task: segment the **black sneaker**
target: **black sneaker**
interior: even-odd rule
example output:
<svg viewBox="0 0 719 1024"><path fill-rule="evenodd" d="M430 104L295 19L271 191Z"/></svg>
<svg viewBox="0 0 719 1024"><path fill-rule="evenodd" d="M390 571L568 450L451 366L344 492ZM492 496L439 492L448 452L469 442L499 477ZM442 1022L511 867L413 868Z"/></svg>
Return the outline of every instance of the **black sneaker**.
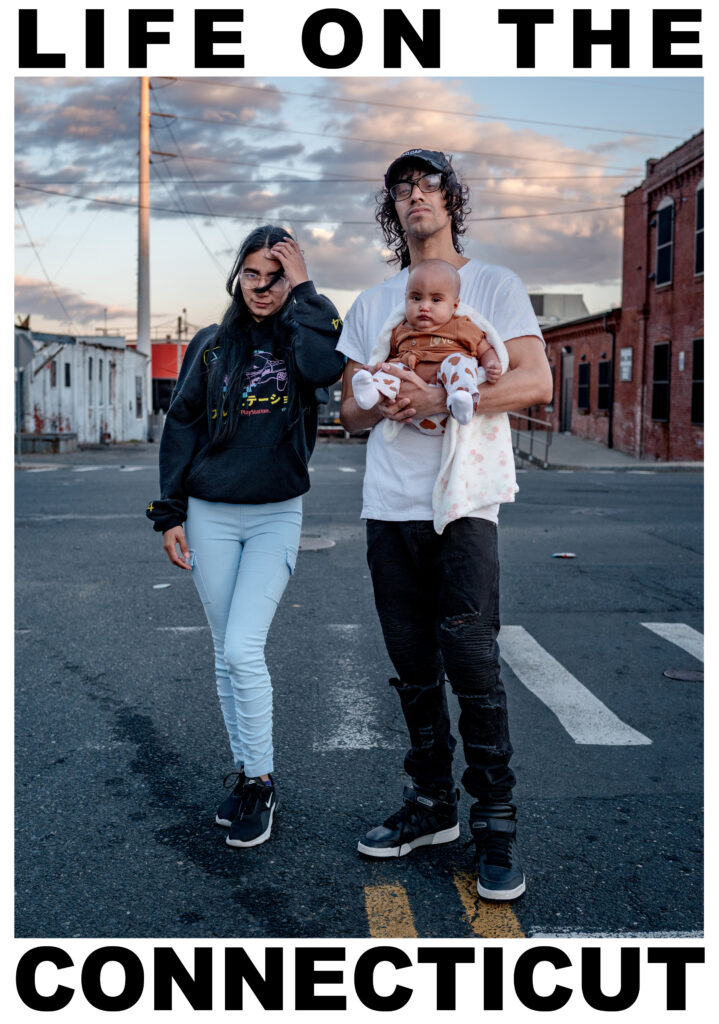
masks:
<svg viewBox="0 0 719 1024"><path fill-rule="evenodd" d="M237 814L231 824L229 833L226 840L227 844L237 847L249 847L263 843L269 838L277 802L275 792L274 783L267 785L259 779L246 779Z"/></svg>
<svg viewBox="0 0 719 1024"><path fill-rule="evenodd" d="M238 772L229 773L222 782L225 788L233 787L230 795L225 798L219 806L216 816L215 821L218 825L229 828L232 822L236 816L240 805L241 795L246 779L243 769Z"/></svg>
<svg viewBox="0 0 719 1024"><path fill-rule="evenodd" d="M516 899L524 893L526 887L524 874L520 862L516 841L516 822L513 818L494 816L492 812L485 811L470 818L470 826L476 846L475 865L477 872L477 893L487 900L505 901Z"/></svg>
<svg viewBox="0 0 719 1024"><path fill-rule="evenodd" d="M457 810L458 791L433 795L404 787L404 803L401 809L387 818L384 824L373 829L358 843L358 852L373 857L401 857L411 852L415 847L448 843L459 838Z"/></svg>

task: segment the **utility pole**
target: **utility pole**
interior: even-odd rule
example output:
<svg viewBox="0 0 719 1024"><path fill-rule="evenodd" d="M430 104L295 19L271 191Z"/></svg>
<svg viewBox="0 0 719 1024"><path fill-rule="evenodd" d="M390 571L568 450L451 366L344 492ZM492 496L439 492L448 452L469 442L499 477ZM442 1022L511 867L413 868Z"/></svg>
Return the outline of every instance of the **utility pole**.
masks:
<svg viewBox="0 0 719 1024"><path fill-rule="evenodd" d="M152 410L152 383L150 321L150 277L149 254L150 204L150 86L148 77L140 77L139 155L139 199L138 222L138 278L137 301L137 351L146 356L146 366L144 392L145 407L144 414L147 430L147 438L150 439L150 417Z"/></svg>

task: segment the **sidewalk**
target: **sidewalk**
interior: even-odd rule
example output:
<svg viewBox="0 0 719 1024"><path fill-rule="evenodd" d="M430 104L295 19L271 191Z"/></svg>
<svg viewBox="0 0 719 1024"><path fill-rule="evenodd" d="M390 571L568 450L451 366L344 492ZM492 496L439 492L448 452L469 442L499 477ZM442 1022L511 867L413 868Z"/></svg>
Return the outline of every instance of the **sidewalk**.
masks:
<svg viewBox="0 0 719 1024"><path fill-rule="evenodd" d="M570 434L554 433L549 451L549 462L548 471L575 471L586 470L666 472L677 471L703 472L704 462L659 462L639 459L596 442L577 437ZM159 443L126 443L107 446L87 446L74 452L55 455L41 454L23 454L21 464L15 459L16 469L63 468L78 465L131 465L138 462L147 462L157 459ZM363 443L364 439L353 439L346 441L340 438L326 438L320 438L320 443L337 444L352 444ZM517 463L528 469L543 471L540 467L518 458Z"/></svg>
<svg viewBox="0 0 719 1024"><path fill-rule="evenodd" d="M605 445L570 434L557 432L553 434L548 456L549 470L593 470L632 471L679 471L702 472L704 468L704 462L658 462L654 460L643 460L614 449L609 449ZM528 469L533 464L526 462L525 465Z"/></svg>

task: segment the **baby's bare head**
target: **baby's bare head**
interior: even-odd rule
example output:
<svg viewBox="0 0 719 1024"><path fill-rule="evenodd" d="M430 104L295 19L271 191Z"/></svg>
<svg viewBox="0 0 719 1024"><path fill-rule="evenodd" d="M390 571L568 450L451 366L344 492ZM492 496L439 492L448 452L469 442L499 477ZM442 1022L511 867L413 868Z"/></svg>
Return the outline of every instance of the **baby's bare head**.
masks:
<svg viewBox="0 0 719 1024"><path fill-rule="evenodd" d="M456 269L447 261L440 259L428 259L416 266L409 274L407 285L407 292L412 287L421 287L426 290L432 291L437 290L446 294L452 301L459 297L460 287L460 276Z"/></svg>
<svg viewBox="0 0 719 1024"><path fill-rule="evenodd" d="M430 332L451 319L459 303L460 277L456 269L446 261L439 259L429 259L421 263L409 273L405 297L405 313L407 321L413 328L423 332Z"/></svg>

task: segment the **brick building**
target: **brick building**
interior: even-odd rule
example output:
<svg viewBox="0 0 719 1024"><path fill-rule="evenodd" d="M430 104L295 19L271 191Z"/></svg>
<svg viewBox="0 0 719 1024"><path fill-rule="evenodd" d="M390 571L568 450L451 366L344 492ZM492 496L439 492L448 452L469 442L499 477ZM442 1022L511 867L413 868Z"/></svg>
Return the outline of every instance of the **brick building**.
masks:
<svg viewBox="0 0 719 1024"><path fill-rule="evenodd" d="M554 401L547 409L553 428L596 440L638 457L666 461L703 460L703 290L704 252L703 131L660 159L647 161L645 180L624 197L624 233L621 307L543 329L555 382Z"/></svg>

